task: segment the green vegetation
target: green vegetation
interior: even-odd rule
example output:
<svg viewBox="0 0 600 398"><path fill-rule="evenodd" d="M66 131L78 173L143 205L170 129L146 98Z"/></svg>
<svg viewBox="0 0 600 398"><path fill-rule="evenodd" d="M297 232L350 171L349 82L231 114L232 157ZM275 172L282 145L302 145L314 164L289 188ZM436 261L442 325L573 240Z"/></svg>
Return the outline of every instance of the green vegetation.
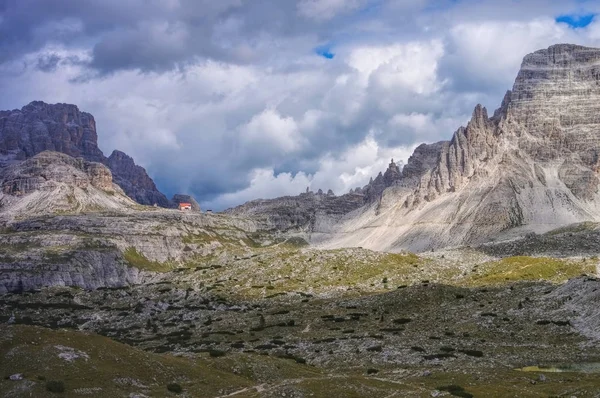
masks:
<svg viewBox="0 0 600 398"><path fill-rule="evenodd" d="M130 246L123 254L124 258L129 265L136 268L143 270L158 272L168 272L173 268L167 263L162 263L154 261L151 261L142 254L137 251L138 250Z"/></svg>
<svg viewBox="0 0 600 398"><path fill-rule="evenodd" d="M534 257L519 256L506 258L481 265L476 273L465 280L465 285L474 285L479 286L500 284L509 282L526 281L544 280L556 283L563 282L574 277L595 272L595 263L587 260L579 261L575 261L542 257L538 258Z"/></svg>
<svg viewBox="0 0 600 398"><path fill-rule="evenodd" d="M65 391L65 387L64 382L60 381L48 381L46 384L46 390L53 393L62 393Z"/></svg>
<svg viewBox="0 0 600 398"><path fill-rule="evenodd" d="M177 380L180 387L192 396L217 396L253 385L250 380L226 371L216 369L203 361L195 361L171 356L148 353L97 335L65 330L54 331L37 327L20 325L16 326L0 325L0 371L4 376L22 372L26 379L33 382L30 387L17 393L10 393L24 387L10 380L0 380L0 396L48 396L47 391L58 393L64 391L64 396L80 396L74 391L96 391L93 396L117 397L143 393L148 396L165 396L166 386ZM90 358L68 361L58 356L65 347L70 350L84 353ZM40 377L59 381L39 382Z"/></svg>
<svg viewBox="0 0 600 398"><path fill-rule="evenodd" d="M169 383L167 386L167 390L176 394L179 394L183 392L183 388L179 384L175 383Z"/></svg>
<svg viewBox="0 0 600 398"><path fill-rule="evenodd" d="M545 234L551 236L567 233L579 233L592 231L598 228L600 224L592 222L584 222L575 224L560 228L551 231Z"/></svg>

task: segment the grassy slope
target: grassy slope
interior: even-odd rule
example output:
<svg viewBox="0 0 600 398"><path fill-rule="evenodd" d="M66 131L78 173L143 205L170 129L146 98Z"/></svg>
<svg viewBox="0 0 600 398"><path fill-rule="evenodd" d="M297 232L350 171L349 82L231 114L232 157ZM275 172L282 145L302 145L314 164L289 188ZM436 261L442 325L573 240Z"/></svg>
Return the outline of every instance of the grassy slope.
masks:
<svg viewBox="0 0 600 398"><path fill-rule="evenodd" d="M591 274L595 273L597 261L593 260L583 259L578 261L563 259L557 259L542 257L535 257L520 256L506 258L496 261L486 263L481 265L477 271L469 277L465 279L465 285L473 285L478 286L493 285L511 282L544 280L556 283L561 283L583 274Z"/></svg>
<svg viewBox="0 0 600 398"><path fill-rule="evenodd" d="M250 381L234 374L212 369L204 363L170 356L148 353L100 336L70 331L58 331L28 326L2 326L0 328L0 352L3 359L0 363L0 371L3 377L22 372L31 385L31 389L14 396L47 396L45 382L51 380L63 381L66 388L65 397L78 396L86 390L92 392L91 396L116 397L127 396L131 393L145 393L154 396L168 396L167 384L177 382L193 396L214 396L251 385ZM90 359L80 358L70 362L59 357L60 352L69 352L56 346L69 347L88 355ZM26 383L3 380L0 383L0 395L6 396Z"/></svg>
<svg viewBox="0 0 600 398"><path fill-rule="evenodd" d="M100 336L65 330L54 331L30 326L1 326L0 331L0 372L5 376L23 372L25 380L18 381L0 380L0 395L22 397L31 396L56 396L73 397L82 396L125 397L133 393L159 397L178 396L166 389L167 383L178 382L184 390L180 396L197 397L222 397L232 393L237 397L305 396L328 398L332 396L357 397L425 397L445 386L458 385L474 396L497 397L512 396L535 397L560 396L594 396L600 392L600 383L596 375L567 373L547 374L544 382L539 381L539 373L524 373L509 369L474 374L464 373L457 369L451 371L441 368L382 369L378 374L368 376L363 368L341 374L333 374L288 360L259 355L240 354L219 358L190 359L147 353ZM61 394L47 393L45 386L48 380L64 381L66 391ZM67 352L65 346L85 354L90 358L78 358L70 362L58 356L61 352ZM431 369L430 376L422 376L425 369Z"/></svg>
<svg viewBox="0 0 600 398"><path fill-rule="evenodd" d="M328 251L279 247L271 247L254 250L254 255L224 263L221 267L208 268L200 273L191 273L192 280L197 280L209 286L213 285L222 293L243 298L258 298L294 292L308 293L317 295L356 296L367 293L380 293L393 290L400 286L419 284L423 282L469 287L474 286L495 285L520 281L532 281L545 280L554 283L561 283L583 274L595 274L597 262L594 258L572 259L558 259L521 256L494 260L486 257L469 260L466 255L451 259L440 257L425 257L407 253L398 254L380 253L362 249L349 249Z"/></svg>

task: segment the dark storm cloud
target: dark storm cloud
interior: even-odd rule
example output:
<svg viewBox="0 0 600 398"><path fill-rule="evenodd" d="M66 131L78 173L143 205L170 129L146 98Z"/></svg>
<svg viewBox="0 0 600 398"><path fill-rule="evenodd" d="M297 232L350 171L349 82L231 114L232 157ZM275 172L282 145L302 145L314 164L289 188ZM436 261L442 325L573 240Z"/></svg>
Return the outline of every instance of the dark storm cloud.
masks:
<svg viewBox="0 0 600 398"><path fill-rule="evenodd" d="M61 61L61 57L56 54L47 54L49 55L44 55L38 58L36 68L44 72L51 72L55 71L57 67L59 62Z"/></svg>
<svg viewBox="0 0 600 398"><path fill-rule="evenodd" d="M59 43L69 46L91 47L93 56L90 66L104 73L123 69L166 70L193 60L198 57L244 63L264 60L272 49L261 47L261 40L269 37L275 39L306 35L327 38L329 27L298 16L295 1L291 0L273 2L265 0L246 1L238 0L203 1L181 0L177 1L143 0L120 1L112 0L3 0L0 5L3 22L0 26L0 63L40 49L49 43Z"/></svg>

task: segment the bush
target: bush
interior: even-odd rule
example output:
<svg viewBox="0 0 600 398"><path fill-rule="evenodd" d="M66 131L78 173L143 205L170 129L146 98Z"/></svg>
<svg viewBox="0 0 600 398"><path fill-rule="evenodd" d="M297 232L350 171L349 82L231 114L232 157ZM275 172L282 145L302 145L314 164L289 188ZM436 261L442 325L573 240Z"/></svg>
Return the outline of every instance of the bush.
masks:
<svg viewBox="0 0 600 398"><path fill-rule="evenodd" d="M179 394L183 392L183 388L179 384L175 383L171 383L167 385L167 390L176 394Z"/></svg>
<svg viewBox="0 0 600 398"><path fill-rule="evenodd" d="M485 354L481 351L477 350L472 350L467 349L463 350L460 350L460 352L465 354L466 355L474 357L483 357L484 355Z"/></svg>
<svg viewBox="0 0 600 398"><path fill-rule="evenodd" d="M48 381L46 384L46 390L53 393L62 393L65 391L65 387L64 382L60 381Z"/></svg>
<svg viewBox="0 0 600 398"><path fill-rule="evenodd" d="M438 390L450 393L453 396L464 398L473 398L473 395L464 390L464 388L458 385L451 385L447 386L437 387Z"/></svg>
<svg viewBox="0 0 600 398"><path fill-rule="evenodd" d="M209 351L210 358L211 357L215 357L214 358L218 357L222 357L226 355L226 352L224 351L213 349Z"/></svg>

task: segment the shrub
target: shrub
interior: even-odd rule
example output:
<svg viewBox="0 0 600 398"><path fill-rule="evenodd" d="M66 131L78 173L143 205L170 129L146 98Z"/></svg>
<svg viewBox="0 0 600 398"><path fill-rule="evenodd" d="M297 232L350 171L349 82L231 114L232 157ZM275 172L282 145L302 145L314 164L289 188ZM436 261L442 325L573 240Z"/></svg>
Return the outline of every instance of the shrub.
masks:
<svg viewBox="0 0 600 398"><path fill-rule="evenodd" d="M222 357L226 355L226 352L224 351L213 349L209 351L210 358L211 357Z"/></svg>
<svg viewBox="0 0 600 398"><path fill-rule="evenodd" d="M451 385L447 386L437 387L438 390L450 393L453 396L465 398L473 398L473 395L465 391L463 387L456 385Z"/></svg>
<svg viewBox="0 0 600 398"><path fill-rule="evenodd" d="M65 387L64 382L60 381L48 381L46 384L46 390L53 393L62 393L65 391Z"/></svg>
<svg viewBox="0 0 600 398"><path fill-rule="evenodd" d="M472 350L467 349L463 350L460 350L460 352L465 354L466 355L474 357L483 357L484 355L485 354L481 351L477 350Z"/></svg>
<svg viewBox="0 0 600 398"><path fill-rule="evenodd" d="M167 385L167 390L176 394L179 394L183 392L183 388L179 384L175 383L171 383Z"/></svg>

